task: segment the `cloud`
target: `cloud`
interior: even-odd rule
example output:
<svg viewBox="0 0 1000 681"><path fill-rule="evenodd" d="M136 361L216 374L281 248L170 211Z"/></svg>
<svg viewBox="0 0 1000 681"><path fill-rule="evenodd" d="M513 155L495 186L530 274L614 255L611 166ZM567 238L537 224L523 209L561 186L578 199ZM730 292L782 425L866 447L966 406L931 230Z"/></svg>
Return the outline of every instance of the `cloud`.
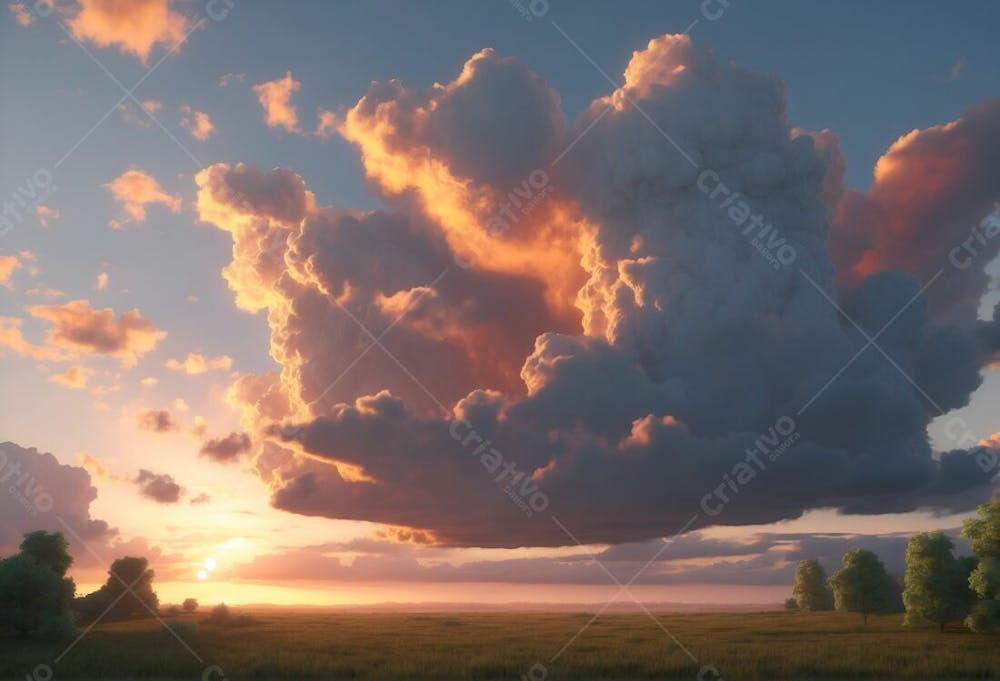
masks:
<svg viewBox="0 0 1000 681"><path fill-rule="evenodd" d="M36 286L26 291L26 295L34 297L41 297L53 299L66 296L64 292L58 289L40 286Z"/></svg>
<svg viewBox="0 0 1000 681"><path fill-rule="evenodd" d="M200 493L190 499L189 503L193 505L204 504L211 502L211 496L205 493Z"/></svg>
<svg viewBox="0 0 1000 681"><path fill-rule="evenodd" d="M852 287L871 274L890 269L909 272L925 282L943 269L948 274L927 291L932 306L974 319L976 306L990 279L983 269L1000 251L1000 217L997 213L1000 191L992 180L1000 171L1000 99L993 99L969 108L957 120L908 133L895 141L876 163L873 183L866 193L847 190L838 205L829 237L840 286Z"/></svg>
<svg viewBox="0 0 1000 681"><path fill-rule="evenodd" d="M332 111L322 109L317 112L317 126L314 135L322 139L328 139L335 135L341 124L336 114Z"/></svg>
<svg viewBox="0 0 1000 681"><path fill-rule="evenodd" d="M968 60L966 56L962 55L956 61L949 72L948 79L950 82L958 78L958 77L964 70L968 64Z"/></svg>
<svg viewBox="0 0 1000 681"><path fill-rule="evenodd" d="M196 175L198 215L233 237L233 258L223 273L242 310L266 310L277 373L239 377L227 395L254 447L249 460L280 509L306 515L376 522L419 534L445 546L553 546L573 543L548 513L550 509L584 543L638 542L712 524L747 525L797 517L810 508L836 508L858 513L902 512L924 508L967 510L989 495L991 473L976 465L976 449L932 452L926 428L939 411L962 407L979 384L985 356L975 319L944 314L920 294L922 269L891 264L862 272L849 287L835 283L852 249L827 232L833 209L850 194L841 185L845 163L832 132L809 133L790 126L781 80L718 59L683 35L654 38L632 56L621 88L595 99L571 127L564 120L558 95L528 68L488 50L473 54L453 81L414 91L396 80L375 84L344 117L338 132L358 147L366 173L390 209L366 212L316 204L303 179L290 170L216 164ZM994 175L985 159L969 163L970 183L985 189ZM882 249L881 221L861 223L858 233ZM859 353L869 334L881 333L878 343L908 375L873 350ZM989 113L975 111L965 129L974 137L988 128ZM949 285L972 296L979 282L959 276ZM942 130L941 152L953 156L955 138ZM826 298L835 300L865 332L848 321ZM793 254L791 266L767 249Z"/></svg>
<svg viewBox="0 0 1000 681"><path fill-rule="evenodd" d="M93 373L93 371L83 366L74 366L60 374L56 374L50 377L49 381L74 389L81 389L85 387L89 378Z"/></svg>
<svg viewBox="0 0 1000 681"><path fill-rule="evenodd" d="M248 74L242 73L236 73L230 72L219 77L218 82L219 87L223 87L224 88L235 82L245 82Z"/></svg>
<svg viewBox="0 0 1000 681"><path fill-rule="evenodd" d="M253 90L257 96L259 102L265 113L265 121L268 127L275 128L280 127L291 133L300 132L298 115L295 107L291 102L291 96L300 88L301 83L293 78L289 70L284 77L276 80L263 82L253 86Z"/></svg>
<svg viewBox="0 0 1000 681"><path fill-rule="evenodd" d="M131 101L127 101L118 105L118 109L122 114L123 120L129 124L144 128L151 128L156 123L151 116L163 107L162 101L151 99L146 99L138 103Z"/></svg>
<svg viewBox="0 0 1000 681"><path fill-rule="evenodd" d="M142 170L134 168L128 170L112 181L104 185L111 193L115 201L122 205L120 217L110 221L109 225L115 229L120 229L129 223L143 223L147 218L146 205L162 204L174 213L179 212L181 207L181 197L166 193L152 176Z"/></svg>
<svg viewBox="0 0 1000 681"><path fill-rule="evenodd" d="M30 26L34 20L34 15L19 1L14 2L9 2L7 5L8 9L13 13L16 23L21 26L24 27Z"/></svg>
<svg viewBox="0 0 1000 681"><path fill-rule="evenodd" d="M97 497L97 491L91 484L90 475L81 467L60 464L53 455L30 448L25 448L11 442L5 442L0 445L0 481L6 490L0 496L0 514L5 519L0 528L0 554L9 555L16 551L24 533L40 529L63 532L71 545L71 551L79 562L92 562L82 543L99 545L114 538L115 532L105 521L90 517L90 505Z"/></svg>
<svg viewBox="0 0 1000 681"><path fill-rule="evenodd" d="M180 426L174 420L170 412L166 410L146 409L136 413L136 426L141 430L159 433L173 432L179 430Z"/></svg>
<svg viewBox="0 0 1000 681"><path fill-rule="evenodd" d="M248 435L242 432L233 432L223 437L206 440L201 447L200 454L218 462L227 462L235 460L238 456L248 451L251 447L251 441Z"/></svg>
<svg viewBox="0 0 1000 681"><path fill-rule="evenodd" d="M108 284L109 276L106 272L100 272L97 276L95 281L94 288L97 290L101 291L106 289Z"/></svg>
<svg viewBox="0 0 1000 681"><path fill-rule="evenodd" d="M167 334L141 315L138 309L129 310L117 316L111 308L97 309L91 308L87 300L77 300L58 305L43 305L31 306L26 309L33 317L49 321L53 325L47 335L47 343L56 348L116 357L126 366L134 366L140 356L152 350Z"/></svg>
<svg viewBox="0 0 1000 681"><path fill-rule="evenodd" d="M59 349L32 343L24 338L21 328L24 320L17 318L0 316L0 348L5 348L19 355L42 361L62 361L68 358L66 353L59 350Z"/></svg>
<svg viewBox="0 0 1000 681"><path fill-rule="evenodd" d="M192 25L184 15L174 9L170 0L149 0L138 3L127 0L78 0L78 7L68 10L70 15L66 22L73 36L78 40L88 42L102 48L117 47L121 53L133 55L146 64L152 51L160 47L170 50L177 48L186 38Z"/></svg>
<svg viewBox="0 0 1000 681"><path fill-rule="evenodd" d="M189 106L184 105L180 107L181 116L180 125L190 132L193 137L200 141L206 140L214 132L215 127L211 119L207 113L195 110Z"/></svg>
<svg viewBox="0 0 1000 681"><path fill-rule="evenodd" d="M18 269L23 267L17 256L11 255L0 255L0 285L9 289L12 288L12 281L13 273Z"/></svg>
<svg viewBox="0 0 1000 681"><path fill-rule="evenodd" d="M178 502L183 492L182 487L176 483L173 477L167 474L157 474L145 469L141 469L134 480L142 495L159 503L166 504Z"/></svg>
<svg viewBox="0 0 1000 681"><path fill-rule="evenodd" d="M214 358L205 356L198 353L189 353L183 361L175 359L168 359L166 366L171 369L177 371L181 371L190 375L196 375L215 370L227 370L231 368L232 364L232 358L227 355L222 355Z"/></svg>
<svg viewBox="0 0 1000 681"><path fill-rule="evenodd" d="M37 217L42 227L47 228L49 227L51 223L57 220L61 217L61 212L57 210L42 204L37 204L35 208Z"/></svg>
<svg viewBox="0 0 1000 681"><path fill-rule="evenodd" d="M159 381L156 377L144 377L140 382L141 385L145 387L149 387L157 385Z"/></svg>
<svg viewBox="0 0 1000 681"><path fill-rule="evenodd" d="M908 536L902 533L881 535L772 533L755 534L743 540L710 538L698 532L673 539L668 550L663 550L664 539L618 546L595 553L600 565L582 548L574 552L509 558L468 558L454 550L368 539L353 540L293 548L257 556L247 563L234 566L231 574L245 579L292 580L380 581L551 584L609 584L611 574L622 583L633 580L640 585L703 584L792 585L797 561L803 558L818 558L830 573L839 568L843 552L860 547L876 552L892 573L903 573ZM958 528L946 532L957 539Z"/></svg>

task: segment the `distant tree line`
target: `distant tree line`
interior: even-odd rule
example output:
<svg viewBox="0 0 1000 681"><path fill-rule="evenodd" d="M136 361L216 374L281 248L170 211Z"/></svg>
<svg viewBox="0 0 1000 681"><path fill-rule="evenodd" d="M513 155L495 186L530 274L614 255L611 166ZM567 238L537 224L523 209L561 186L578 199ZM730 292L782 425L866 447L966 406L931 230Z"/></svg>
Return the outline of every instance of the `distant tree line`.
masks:
<svg viewBox="0 0 1000 681"><path fill-rule="evenodd" d="M866 625L869 615L903 612L905 625L936 624L942 632L948 623L962 621L972 631L983 632L1000 629L1000 497L978 507L978 517L965 520L961 534L970 541L974 557L955 557L953 541L939 531L916 534L909 541L906 553L906 569L902 576L890 575L876 553L863 549L851 550L843 556L841 569L828 578L823 567L817 559L801 560L797 566L792 597L785 602L785 608L809 611L836 610L861 614Z"/></svg>

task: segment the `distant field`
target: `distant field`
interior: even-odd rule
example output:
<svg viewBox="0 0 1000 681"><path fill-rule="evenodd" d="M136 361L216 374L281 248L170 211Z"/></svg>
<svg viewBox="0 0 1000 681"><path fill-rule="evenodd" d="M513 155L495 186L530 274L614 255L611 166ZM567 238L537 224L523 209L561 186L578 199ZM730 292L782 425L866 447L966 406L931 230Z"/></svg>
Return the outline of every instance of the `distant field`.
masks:
<svg viewBox="0 0 1000 681"><path fill-rule="evenodd" d="M222 627L203 622L204 614L185 616L197 630L184 637L204 662L200 662L154 621L99 624L57 662L53 662L67 646L0 639L0 677L28 679L39 664L50 665L55 679L145 677L203 679L279 678L469 680L518 679L532 671L529 680L682 678L695 679L703 666L712 665L723 679L847 678L851 677L912 678L1000 678L1000 637L973 634L956 626L941 634L934 629L913 630L901 627L901 616L873 617L865 628L858 617L834 613L807 614L792 612L660 615L659 620L698 660L694 662L644 614L602 615L553 662L552 658L591 618L591 614L323 614L268 612L255 614L256 622L238 627ZM40 670L34 681L47 681L45 668ZM720 677L706 671L703 681L716 681ZM209 665L219 666L202 676Z"/></svg>

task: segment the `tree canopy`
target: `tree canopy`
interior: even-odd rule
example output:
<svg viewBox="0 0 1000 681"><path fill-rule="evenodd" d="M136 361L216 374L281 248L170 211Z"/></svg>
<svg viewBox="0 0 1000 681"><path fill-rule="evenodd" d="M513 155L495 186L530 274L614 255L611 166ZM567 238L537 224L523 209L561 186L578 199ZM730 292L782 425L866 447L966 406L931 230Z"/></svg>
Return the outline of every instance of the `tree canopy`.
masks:
<svg viewBox="0 0 1000 681"><path fill-rule="evenodd" d="M975 566L975 559L957 559L953 554L954 542L941 532L924 532L911 537L907 548L903 598L906 610L904 622L909 625L930 622L937 624L942 631L948 622L962 619L968 614L974 600L974 595L969 587L969 577Z"/></svg>
<svg viewBox="0 0 1000 681"><path fill-rule="evenodd" d="M807 611L816 611L831 610L833 606L833 596L827 584L826 572L818 560L813 559L799 561L796 572L793 593L800 609Z"/></svg>
<svg viewBox="0 0 1000 681"><path fill-rule="evenodd" d="M139 557L123 557L114 561L109 571L109 576L105 584L96 591L76 601L74 606L85 618L92 619L99 617L106 611L105 619L118 619L155 616L159 603L158 598L152 587L155 572L148 568L148 559Z"/></svg>
<svg viewBox="0 0 1000 681"><path fill-rule="evenodd" d="M830 583L833 589L836 610L860 613L866 625L869 614L884 614L892 611L895 594L895 582L886 570L884 564L875 553L861 548L847 552L843 557L843 568L831 576Z"/></svg>
<svg viewBox="0 0 1000 681"><path fill-rule="evenodd" d="M995 499L978 507L979 517L965 520L963 528L963 535L970 540L973 550L978 558L978 564L969 577L969 586L980 599L976 604L966 620L967 626L974 631L988 631L1000 627L1000 499Z"/></svg>
<svg viewBox="0 0 1000 681"><path fill-rule="evenodd" d="M0 627L13 630L21 637L48 638L69 638L75 633L70 607L75 591L75 583L64 575L72 561L66 549L68 543L60 533L33 532L25 535L19 554L0 560Z"/></svg>

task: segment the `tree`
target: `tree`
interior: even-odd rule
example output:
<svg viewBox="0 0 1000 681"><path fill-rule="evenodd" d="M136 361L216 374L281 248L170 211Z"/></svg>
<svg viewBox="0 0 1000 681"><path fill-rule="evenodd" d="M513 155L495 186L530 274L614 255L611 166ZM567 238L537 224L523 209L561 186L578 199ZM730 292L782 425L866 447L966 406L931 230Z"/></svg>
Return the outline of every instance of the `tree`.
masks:
<svg viewBox="0 0 1000 681"><path fill-rule="evenodd" d="M868 614L884 614L890 612L892 607L895 585L894 581L877 555L865 549L856 549L843 555L843 568L831 577L830 584L833 589L836 610L862 614L864 624L868 624Z"/></svg>
<svg viewBox="0 0 1000 681"><path fill-rule="evenodd" d="M985 504L980 505L977 509L979 517L966 519L963 524L962 535L970 540L973 552L980 558L1000 558L1000 496Z"/></svg>
<svg viewBox="0 0 1000 681"><path fill-rule="evenodd" d="M942 632L946 623L962 619L968 614L975 597L969 587L969 577L975 566L975 559L956 559L953 554L954 543L941 532L926 532L912 536L907 546L903 597L906 613L903 623L910 625L926 622L936 623Z"/></svg>
<svg viewBox="0 0 1000 681"><path fill-rule="evenodd" d="M188 598L183 601L182 607L185 612L193 612L197 610L199 605L197 600L193 598Z"/></svg>
<svg viewBox="0 0 1000 681"><path fill-rule="evenodd" d="M785 610L798 610L798 603L794 597L790 597L785 600L784 605Z"/></svg>
<svg viewBox="0 0 1000 681"><path fill-rule="evenodd" d="M60 578L65 576L68 569L72 565L73 560L68 551L68 543L62 533L57 532L51 533L43 531L36 531L25 534L20 547L21 553L32 557L40 563L46 565Z"/></svg>
<svg viewBox="0 0 1000 681"><path fill-rule="evenodd" d="M979 517L965 520L962 533L971 543L974 552L978 558L978 564L969 577L969 586L979 599L972 611L966 619L967 626L974 631L981 632L993 630L1000 626L1000 497L978 507Z"/></svg>
<svg viewBox="0 0 1000 681"><path fill-rule="evenodd" d="M14 630L19 637L52 638L68 638L76 634L69 607L75 592L74 580L65 577L65 569L73 560L66 554L38 550L44 548L65 547L65 541L60 534L33 533L26 535L20 554L0 561L0 627Z"/></svg>
<svg viewBox="0 0 1000 681"><path fill-rule="evenodd" d="M820 611L831 610L833 605L833 598L827 583L826 572L818 560L813 559L799 561L797 568L793 593L800 609L806 611Z"/></svg>
<svg viewBox="0 0 1000 681"><path fill-rule="evenodd" d="M76 601L73 606L86 618L92 620L102 616L109 619L122 619L136 617L150 617L155 615L159 604L158 598L151 585L155 575L153 570L148 569L148 559L139 557L123 557L114 561L109 571L108 580L100 589Z"/></svg>

